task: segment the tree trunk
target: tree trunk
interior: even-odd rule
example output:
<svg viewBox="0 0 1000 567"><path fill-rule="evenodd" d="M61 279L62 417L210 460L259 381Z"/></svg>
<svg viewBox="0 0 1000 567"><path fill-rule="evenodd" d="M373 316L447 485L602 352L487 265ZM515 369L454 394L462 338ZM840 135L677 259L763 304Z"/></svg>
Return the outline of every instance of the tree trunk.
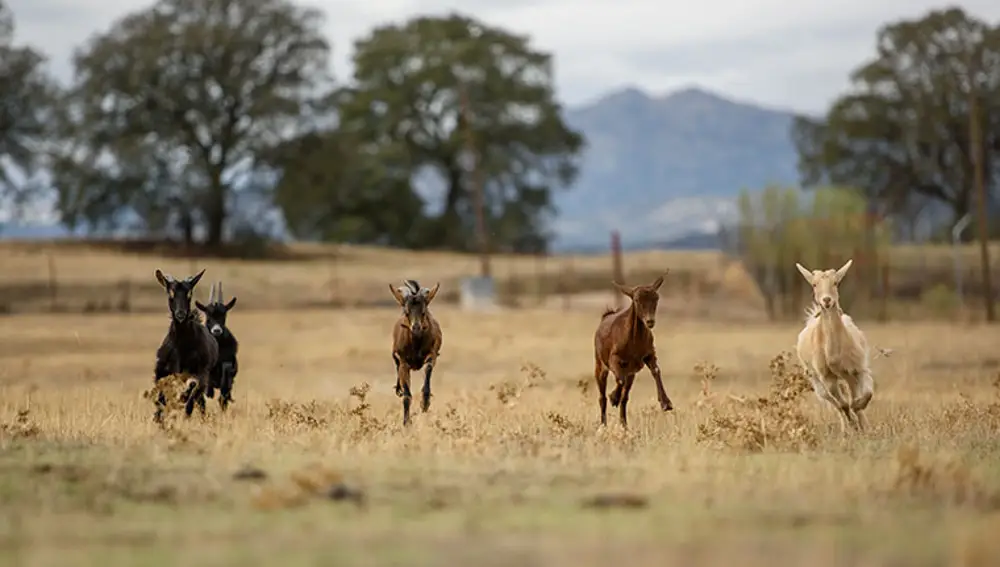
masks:
<svg viewBox="0 0 1000 567"><path fill-rule="evenodd" d="M190 248L194 243L194 222L190 211L186 210L181 212L181 220L180 220L183 242L186 248Z"/></svg>
<svg viewBox="0 0 1000 567"><path fill-rule="evenodd" d="M224 236L223 232L226 215L225 203L226 193L226 188L221 179L222 170L212 171L212 176L206 214L207 229L208 231L206 244L211 248L215 248L219 246L223 243Z"/></svg>
<svg viewBox="0 0 1000 567"><path fill-rule="evenodd" d="M967 201L955 201L950 203L953 210L953 217L947 237L950 242L952 232L951 232L961 219L970 213L971 207ZM960 242L967 243L973 240L972 236L973 232L969 230L970 224L964 231L960 238Z"/></svg>
<svg viewBox="0 0 1000 567"><path fill-rule="evenodd" d="M467 241L463 237L462 219L458 209L461 195L464 189L461 170L456 166L448 166L448 185L444 207L441 214L437 219L433 239L432 246L437 247L465 251L469 249Z"/></svg>

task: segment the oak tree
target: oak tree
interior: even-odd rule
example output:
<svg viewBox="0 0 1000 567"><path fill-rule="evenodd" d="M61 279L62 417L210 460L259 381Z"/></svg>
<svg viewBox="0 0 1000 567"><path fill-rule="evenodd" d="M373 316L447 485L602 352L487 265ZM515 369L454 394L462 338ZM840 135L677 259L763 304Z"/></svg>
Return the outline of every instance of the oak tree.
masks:
<svg viewBox="0 0 1000 567"><path fill-rule="evenodd" d="M903 210L914 196L938 201L951 209L955 222L970 210L974 187L971 154L970 119L980 120L984 134L982 147L988 187L996 177L1000 154L1000 30L956 8L932 11L919 20L906 20L884 26L878 33L877 55L852 73L852 89L837 100L821 120L799 117L792 132L799 154L800 169L805 184L829 183L859 187L892 210ZM979 115L970 118L970 103L974 99L978 103Z"/></svg>
<svg viewBox="0 0 1000 567"><path fill-rule="evenodd" d="M157 224L178 227L191 239L193 225L203 227L208 245L218 245L223 239L235 192L255 175L259 155L300 131L315 118L315 103L326 95L329 79L329 45L321 32L323 13L285 0L159 0L153 7L126 16L75 53L75 76L63 119L63 134L74 143L58 156L53 171L64 217L96 223L119 224L123 218L139 219L148 229Z"/></svg>
<svg viewBox="0 0 1000 567"><path fill-rule="evenodd" d="M431 213L419 245L466 250L475 246L473 201L469 171L475 162L482 177L486 225L495 249L544 248L546 241L545 226L554 209L550 192L569 186L576 176L584 138L563 121L561 105L555 100L551 56L532 47L528 38L456 13L442 17L417 17L403 23L381 26L355 44L353 85L340 94L340 127L368 144L377 155L404 156L412 179L426 179L432 170L442 186L440 212Z"/></svg>
<svg viewBox="0 0 1000 567"><path fill-rule="evenodd" d="M40 188L35 177L42 165L45 147L51 136L50 122L52 106L58 91L55 83L45 71L45 57L35 48L14 44L14 17L6 3L0 0L0 210L16 213L19 207L37 195Z"/></svg>

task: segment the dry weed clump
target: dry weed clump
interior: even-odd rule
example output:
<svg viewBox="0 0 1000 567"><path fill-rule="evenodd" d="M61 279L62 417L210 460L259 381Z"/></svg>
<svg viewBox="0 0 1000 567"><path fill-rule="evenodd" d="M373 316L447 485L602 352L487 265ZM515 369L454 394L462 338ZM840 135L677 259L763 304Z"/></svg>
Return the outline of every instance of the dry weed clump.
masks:
<svg viewBox="0 0 1000 567"><path fill-rule="evenodd" d="M526 362L521 367L521 371L526 374L520 382L511 380L498 384L494 384L489 387L489 390L495 392L497 399L504 405L510 406L514 404L526 390L538 387L547 381L547 376L546 372L535 364L531 362Z"/></svg>
<svg viewBox="0 0 1000 567"><path fill-rule="evenodd" d="M546 413L546 418L551 428L553 433L561 436L574 437L582 437L585 433L585 428L582 424L574 422L567 417L557 412L551 411Z"/></svg>
<svg viewBox="0 0 1000 567"><path fill-rule="evenodd" d="M992 382L993 394L991 401L985 403L975 401L965 393L958 394L960 399L945 406L939 417L939 428L944 431L960 431L967 430L970 424L974 423L978 426L994 432L1000 430L1000 372Z"/></svg>
<svg viewBox="0 0 1000 567"><path fill-rule="evenodd" d="M720 403L711 403L707 421L698 425L698 441L720 444L745 451L758 452L768 448L799 451L814 448L818 441L816 426L800 407L801 396L812 387L800 367L795 363L791 353L786 351L781 353L770 361L771 384L767 396L750 399L729 396ZM710 386L719 370L713 365L699 365L696 369L702 376L702 406L714 398Z"/></svg>
<svg viewBox="0 0 1000 567"><path fill-rule="evenodd" d="M304 403L296 402L288 402L275 398L266 402L267 418L275 424L284 428L297 429L319 429L328 427L331 422L335 420L339 408L313 400Z"/></svg>
<svg viewBox="0 0 1000 567"><path fill-rule="evenodd" d="M942 458L931 460L922 459L919 447L908 445L900 448L896 455L894 480L891 493L908 497L925 499L942 504L959 505L995 509L1000 505L1000 492L986 488L973 475L966 463L957 458Z"/></svg>
<svg viewBox="0 0 1000 567"><path fill-rule="evenodd" d="M357 401L357 406L350 410L349 414L356 420L357 426L354 432L354 437L358 439L365 438L377 433L383 432L388 429L388 423L377 419L371 413L371 405L367 401L367 395L370 393L371 387L367 382L363 382L360 386L351 387L348 394Z"/></svg>
<svg viewBox="0 0 1000 567"><path fill-rule="evenodd" d="M161 427L168 430L175 422L179 414L184 408L184 398L190 388L192 381L196 379L188 374L179 373L168 375L155 382L150 389L143 392L143 398L151 401L156 409L159 394L163 394L167 404L162 407L162 419L160 423Z"/></svg>
<svg viewBox="0 0 1000 567"><path fill-rule="evenodd" d="M0 438L21 439L36 437L40 433L40 429L30 416L30 408L25 408L18 411L13 421L9 423L0 423Z"/></svg>
<svg viewBox="0 0 1000 567"><path fill-rule="evenodd" d="M314 400L302 403L273 399L267 402L267 418L281 430L315 430L336 428L339 432L348 431L351 438L356 440L368 437L376 433L387 430L388 424L371 415L371 406L366 399L372 387L366 382L358 386L350 387L349 396L358 402L352 409L336 403L324 403ZM355 426L352 430L347 430L343 426L353 422Z"/></svg>

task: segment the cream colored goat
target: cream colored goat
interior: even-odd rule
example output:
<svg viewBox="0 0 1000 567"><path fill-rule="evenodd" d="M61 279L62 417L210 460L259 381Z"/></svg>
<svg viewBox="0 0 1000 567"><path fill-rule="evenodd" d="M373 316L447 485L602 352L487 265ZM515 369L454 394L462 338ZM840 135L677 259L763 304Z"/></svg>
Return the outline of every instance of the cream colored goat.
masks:
<svg viewBox="0 0 1000 567"><path fill-rule="evenodd" d="M852 265L852 260L848 260L839 270L809 270L796 262L796 267L813 288L814 304L808 308L805 326L798 335L797 352L800 362L807 372L818 397L831 403L840 413L842 431L846 432L848 424L857 429L864 430L867 426L867 420L863 413L874 393L874 383L870 368L869 346L864 335L849 316L842 311L839 302L838 285Z"/></svg>

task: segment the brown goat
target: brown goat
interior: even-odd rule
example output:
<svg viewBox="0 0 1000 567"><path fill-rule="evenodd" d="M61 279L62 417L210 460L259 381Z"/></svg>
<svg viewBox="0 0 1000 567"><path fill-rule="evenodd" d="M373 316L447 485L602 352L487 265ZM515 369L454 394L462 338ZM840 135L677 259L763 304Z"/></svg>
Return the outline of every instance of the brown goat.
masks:
<svg viewBox="0 0 1000 567"><path fill-rule="evenodd" d="M403 400L403 425L408 425L410 421L410 407L412 395L410 389L410 371L426 368L422 391L421 408L425 413L429 409L431 394L431 377L442 343L442 332L440 326L428 308L439 289L440 283L435 284L433 288L421 288L419 283L414 280L404 280L405 286L400 288L389 285L390 291L404 311L394 326L392 356L397 372L395 391Z"/></svg>
<svg viewBox="0 0 1000 567"><path fill-rule="evenodd" d="M610 396L612 405L618 406L623 427L627 427L627 406L630 392L636 373L644 367L648 367L655 381L658 400L663 411L673 410L672 403L664 389L655 351L652 329L655 325L655 319L659 296L658 291L668 270L664 275L659 277L651 285L641 285L630 288L613 281L615 288L632 300L630 306L619 311L608 309L603 314L594 336L595 356L595 371L602 425L606 425L607 396L606 391L608 373L614 372L616 385Z"/></svg>

